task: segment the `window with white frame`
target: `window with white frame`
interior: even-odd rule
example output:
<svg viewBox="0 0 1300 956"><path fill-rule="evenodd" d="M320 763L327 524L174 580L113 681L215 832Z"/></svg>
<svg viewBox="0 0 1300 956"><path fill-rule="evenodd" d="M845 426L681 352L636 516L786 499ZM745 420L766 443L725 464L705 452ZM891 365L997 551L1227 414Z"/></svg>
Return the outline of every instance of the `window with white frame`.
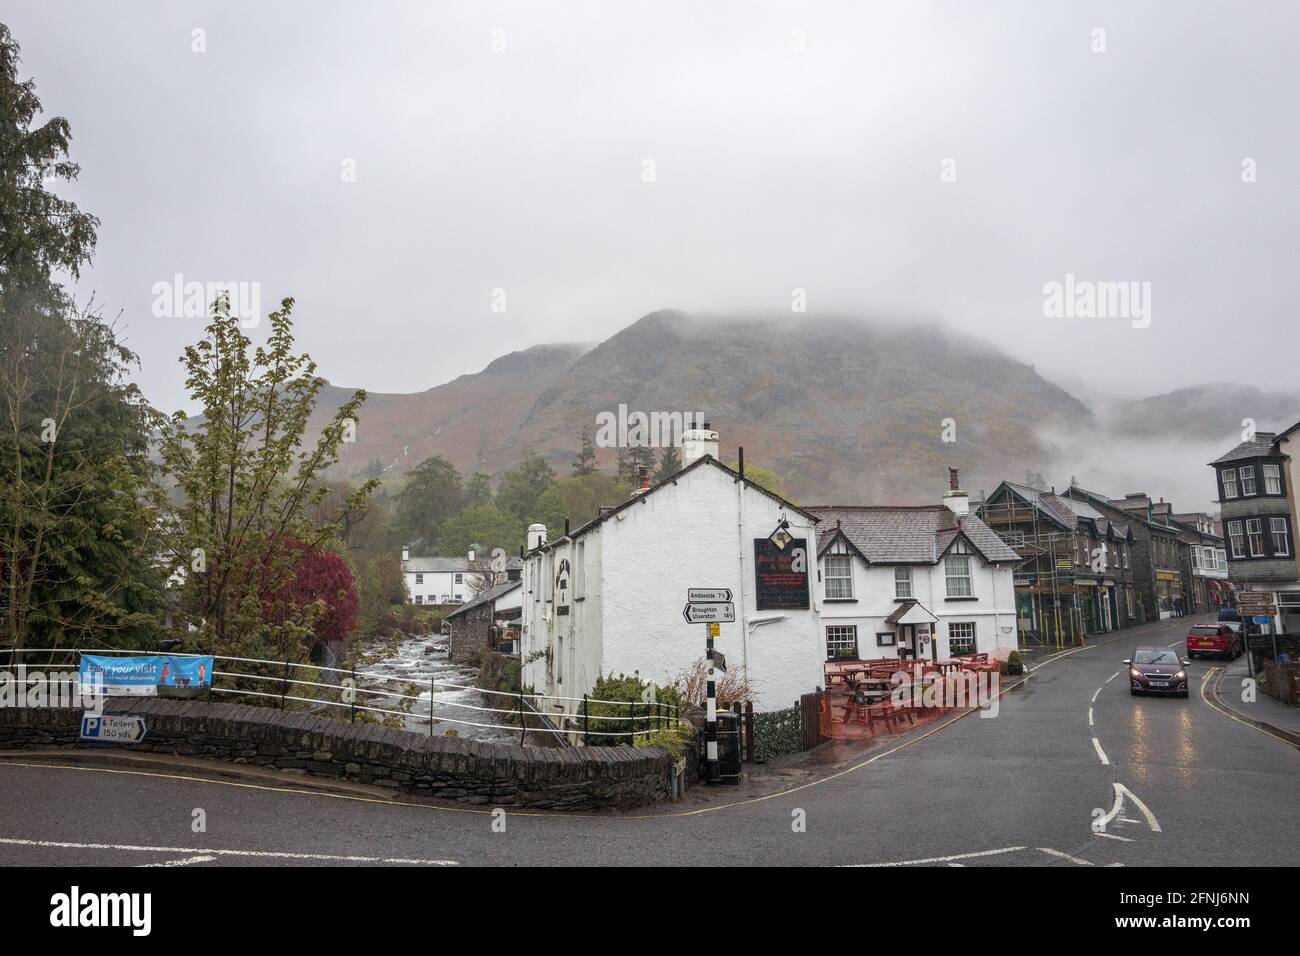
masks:
<svg viewBox="0 0 1300 956"><path fill-rule="evenodd" d="M1227 525L1229 537L1229 545L1231 554L1233 558L1238 558L1244 556L1244 539L1242 525L1242 521L1229 521Z"/></svg>
<svg viewBox="0 0 1300 956"><path fill-rule="evenodd" d="M1273 495L1280 495L1282 492L1280 474L1280 466L1277 464L1264 463L1261 467L1264 483L1264 490L1266 494Z"/></svg>
<svg viewBox="0 0 1300 956"><path fill-rule="evenodd" d="M949 656L976 653L976 627L975 622L950 622L948 626L949 648Z"/></svg>
<svg viewBox="0 0 1300 956"><path fill-rule="evenodd" d="M1227 572L1227 558L1226 549L1216 549L1217 570Z"/></svg>
<svg viewBox="0 0 1300 956"><path fill-rule="evenodd" d="M1222 473L1223 492L1225 498L1234 498L1238 497L1238 493L1237 474L1236 469L1225 469Z"/></svg>
<svg viewBox="0 0 1300 956"><path fill-rule="evenodd" d="M826 627L827 660L853 660L858 658L857 639L857 625L834 625Z"/></svg>
<svg viewBox="0 0 1300 956"><path fill-rule="evenodd" d="M825 587L826 600L847 599L853 598L853 589L851 556L846 554L831 554L826 556L824 567Z"/></svg>
<svg viewBox="0 0 1300 956"><path fill-rule="evenodd" d="M1259 557L1264 555L1264 540L1262 519L1246 519L1246 535L1251 557Z"/></svg>
<svg viewBox="0 0 1300 956"><path fill-rule="evenodd" d="M1273 546L1273 552L1275 556L1288 556L1290 552L1288 527L1286 519L1282 517L1272 517L1270 521Z"/></svg>
<svg viewBox="0 0 1300 956"><path fill-rule="evenodd" d="M423 596L418 594L414 596L414 603L417 605L422 605L423 601Z"/></svg>
<svg viewBox="0 0 1300 956"><path fill-rule="evenodd" d="M422 584L424 576L423 573L415 573L415 584Z"/></svg>
<svg viewBox="0 0 1300 956"><path fill-rule="evenodd" d="M945 559L946 593L948 598L973 597L973 586L971 574L971 560L969 555L950 555Z"/></svg>
<svg viewBox="0 0 1300 956"><path fill-rule="evenodd" d="M896 566L894 574L895 580L895 599L909 599L914 598L912 574L912 568L908 566Z"/></svg>
<svg viewBox="0 0 1300 956"><path fill-rule="evenodd" d="M1256 483L1255 479L1254 466L1241 466L1239 472L1241 487L1241 494L1244 496L1252 496L1256 494Z"/></svg>

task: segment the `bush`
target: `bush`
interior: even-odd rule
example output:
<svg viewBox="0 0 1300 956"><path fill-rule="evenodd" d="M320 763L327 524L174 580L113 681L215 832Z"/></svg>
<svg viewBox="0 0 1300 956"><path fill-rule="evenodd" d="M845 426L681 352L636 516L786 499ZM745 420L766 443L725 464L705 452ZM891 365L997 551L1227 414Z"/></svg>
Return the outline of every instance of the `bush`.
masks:
<svg viewBox="0 0 1300 956"><path fill-rule="evenodd" d="M646 737L656 736L653 720L628 720L634 716L652 716L659 714L666 718L669 714L668 708L660 705L672 705L681 711L681 698L675 687L656 687L652 701L646 701L647 692L651 685L635 675L611 675L598 679L590 695L593 701L588 704L589 728L589 743L593 745L641 745ZM628 730L647 731L645 736L627 737Z"/></svg>

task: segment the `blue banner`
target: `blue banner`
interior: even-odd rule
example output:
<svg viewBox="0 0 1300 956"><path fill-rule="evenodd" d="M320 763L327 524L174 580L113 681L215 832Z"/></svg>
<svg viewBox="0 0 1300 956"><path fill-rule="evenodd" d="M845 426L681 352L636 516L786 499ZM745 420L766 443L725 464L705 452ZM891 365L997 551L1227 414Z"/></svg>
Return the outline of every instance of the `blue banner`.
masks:
<svg viewBox="0 0 1300 956"><path fill-rule="evenodd" d="M211 686L213 658L209 656L144 655L136 656L83 655L80 661L80 682L84 685L96 685L101 693L113 696L157 696L159 687L194 689Z"/></svg>

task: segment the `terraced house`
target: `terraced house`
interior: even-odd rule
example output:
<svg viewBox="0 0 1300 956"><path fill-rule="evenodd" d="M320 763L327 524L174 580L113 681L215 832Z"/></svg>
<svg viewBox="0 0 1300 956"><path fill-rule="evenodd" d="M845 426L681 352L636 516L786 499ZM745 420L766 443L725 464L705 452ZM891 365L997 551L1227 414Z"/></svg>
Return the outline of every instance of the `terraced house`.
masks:
<svg viewBox="0 0 1300 956"><path fill-rule="evenodd" d="M1274 628L1290 632L1300 631L1300 568L1297 564L1295 540L1296 518L1296 452L1300 439L1300 422L1281 433L1258 432L1209 464L1214 468L1226 543L1228 572L1234 584L1270 594L1270 603L1260 606L1255 613L1272 618Z"/></svg>
<svg viewBox="0 0 1300 956"><path fill-rule="evenodd" d="M1188 543L1182 539L1182 531L1172 520L1172 506L1162 499L1155 501L1145 492L1131 493L1115 500L1072 484L1065 494L1070 500L1087 503L1109 521L1127 523L1132 535L1131 561L1132 587L1137 622L1162 620L1188 612L1188 583L1183 569L1189 566Z"/></svg>
<svg viewBox="0 0 1300 956"><path fill-rule="evenodd" d="M1134 590L1132 521L1126 516L1107 515L1086 501L1020 483L1004 481L978 507L981 517L1023 559L1015 574L1015 596L1020 629L1028 639L1051 643L1075 643L1082 635L1107 632L1147 620L1146 611Z"/></svg>

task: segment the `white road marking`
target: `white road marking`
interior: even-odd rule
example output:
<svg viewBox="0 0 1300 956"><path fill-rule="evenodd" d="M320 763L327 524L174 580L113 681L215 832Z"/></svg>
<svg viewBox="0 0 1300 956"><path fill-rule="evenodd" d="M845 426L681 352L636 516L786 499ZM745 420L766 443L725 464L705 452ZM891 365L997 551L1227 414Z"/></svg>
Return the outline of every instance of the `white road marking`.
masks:
<svg viewBox="0 0 1300 956"><path fill-rule="evenodd" d="M1088 713L1088 722L1089 726L1094 726L1093 708L1089 706Z"/></svg>
<svg viewBox="0 0 1300 956"><path fill-rule="evenodd" d="M1159 824L1153 813L1146 806L1133 792L1119 782L1113 782L1115 798L1112 808L1108 814L1100 820L1100 827L1104 827L1121 815L1127 797L1133 801L1143 813L1152 832L1162 832Z"/></svg>
<svg viewBox="0 0 1300 956"><path fill-rule="evenodd" d="M1162 832L1159 824L1155 816L1140 798L1125 786L1119 783L1114 783L1117 795L1124 794L1136 804L1143 814L1152 832Z"/></svg>
<svg viewBox="0 0 1300 956"><path fill-rule="evenodd" d="M1118 840L1125 842L1134 842L1131 838L1109 833L1095 832L1094 836Z"/></svg>
<svg viewBox="0 0 1300 956"><path fill-rule="evenodd" d="M914 865L922 865L938 863L948 863L958 860L992 856L1021 851L1027 848L1023 846L1012 846L998 849L936 857L878 863L856 864L847 864L846 867L859 868L890 867Z"/></svg>
<svg viewBox="0 0 1300 956"><path fill-rule="evenodd" d="M1117 671L1117 672L1106 679L1105 683L1108 683L1113 680L1120 675L1123 671Z"/></svg>
<svg viewBox="0 0 1300 956"><path fill-rule="evenodd" d="M1095 703L1097 699L1103 688L1099 687L1093 696L1090 702Z"/></svg>
<svg viewBox="0 0 1300 956"><path fill-rule="evenodd" d="M141 864L140 866L145 868L154 867L172 867L183 866L214 861L215 857L211 855L200 855L176 860L170 860L159 863L153 863Z"/></svg>
<svg viewBox="0 0 1300 956"><path fill-rule="evenodd" d="M13 838L0 838L0 844L8 845L74 849L86 849L197 855L209 854L221 856L347 862L352 863L371 863L446 866L458 865L456 860L389 858L260 850L217 849L180 847L36 840Z"/></svg>
<svg viewBox="0 0 1300 956"><path fill-rule="evenodd" d="M1085 860L1051 848L1039 847L1040 852L1059 858L1064 859L1079 865L1085 865L1090 866L1095 865L1089 861Z"/></svg>
<svg viewBox="0 0 1300 956"><path fill-rule="evenodd" d="M1097 754L1100 760L1103 765L1109 765L1109 761L1097 738L1093 736L1092 741Z"/></svg>

